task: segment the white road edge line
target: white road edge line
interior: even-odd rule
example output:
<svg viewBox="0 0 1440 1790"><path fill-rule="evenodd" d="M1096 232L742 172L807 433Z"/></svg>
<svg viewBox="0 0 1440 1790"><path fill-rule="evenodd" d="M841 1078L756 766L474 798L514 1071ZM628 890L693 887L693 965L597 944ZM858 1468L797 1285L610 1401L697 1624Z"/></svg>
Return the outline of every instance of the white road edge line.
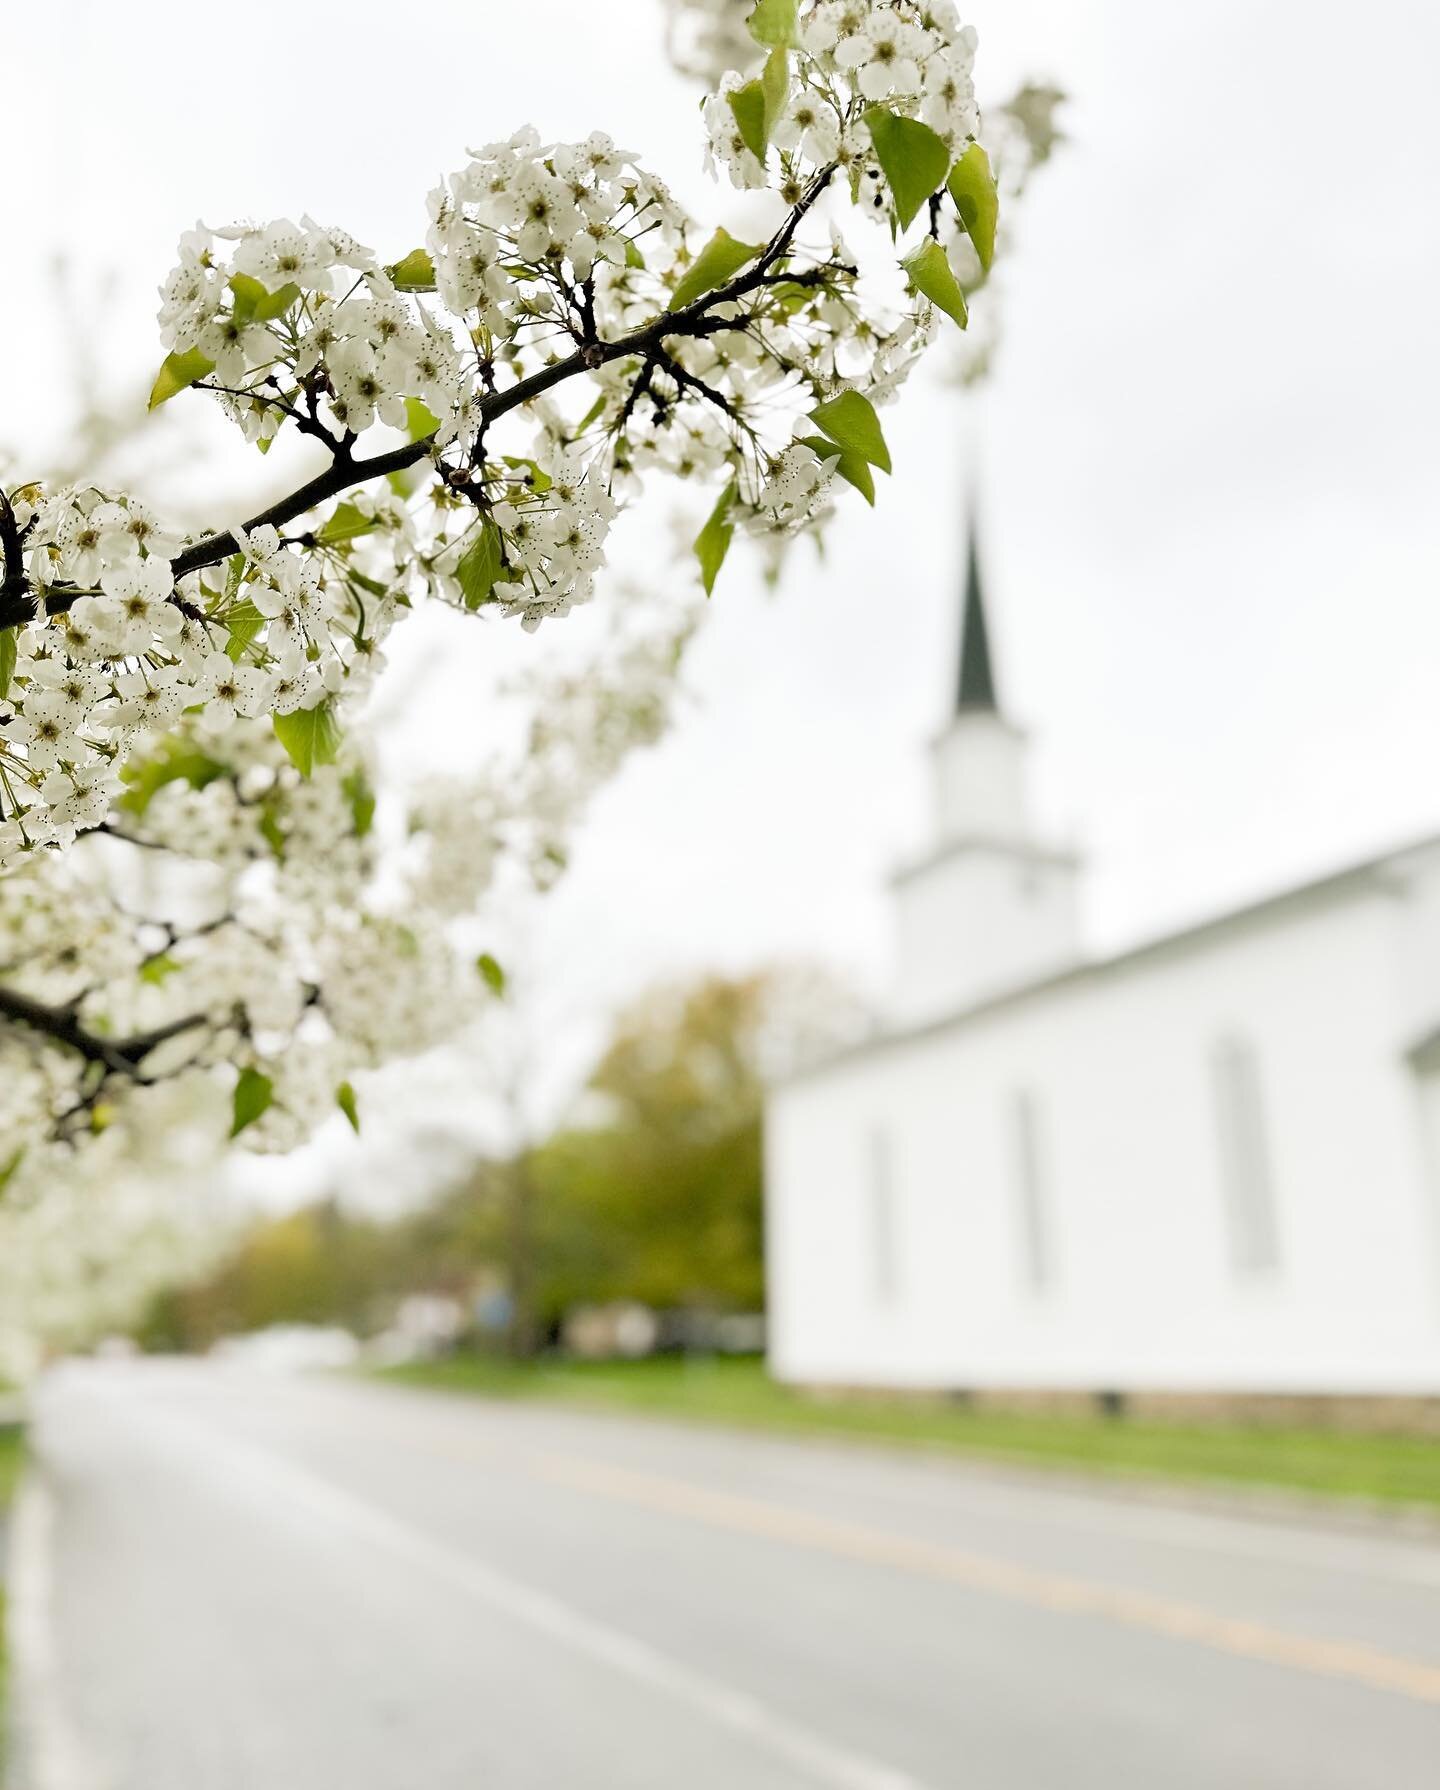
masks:
<svg viewBox="0 0 1440 1790"><path fill-rule="evenodd" d="M177 1440L202 1433L210 1450L291 1514L308 1513L332 1533L339 1527L403 1560L565 1647L687 1707L771 1753L813 1781L836 1790L932 1790L912 1775L840 1746L773 1710L759 1699L708 1674L679 1664L646 1642L502 1571L435 1541L376 1506L258 1445L240 1442L202 1423L146 1412L146 1428L171 1430ZM71 1790L71 1786L41 1782L32 1790Z"/></svg>

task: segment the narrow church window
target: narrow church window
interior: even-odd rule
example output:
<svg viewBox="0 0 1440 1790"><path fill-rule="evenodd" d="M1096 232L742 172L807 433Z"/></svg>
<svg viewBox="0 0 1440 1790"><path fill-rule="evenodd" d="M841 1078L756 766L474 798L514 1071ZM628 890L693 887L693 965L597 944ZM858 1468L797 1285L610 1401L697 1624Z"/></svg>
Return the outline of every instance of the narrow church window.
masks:
<svg viewBox="0 0 1440 1790"><path fill-rule="evenodd" d="M1054 1265L1041 1158L1038 1103L1031 1090L1017 1090L1011 1106L1014 1189L1022 1278L1031 1293L1043 1293L1052 1282Z"/></svg>
<svg viewBox="0 0 1440 1790"><path fill-rule="evenodd" d="M1275 1273L1281 1264L1278 1219L1265 1126L1257 1057L1252 1047L1243 1039L1228 1036L1217 1043L1212 1056L1222 1182L1232 1267L1236 1274L1249 1279Z"/></svg>
<svg viewBox="0 0 1440 1790"><path fill-rule="evenodd" d="M867 1189L871 1286L875 1302L880 1305L894 1304L898 1293L898 1244L896 1222L893 1154L890 1135L884 1127L877 1125L871 1129L868 1140L868 1182Z"/></svg>

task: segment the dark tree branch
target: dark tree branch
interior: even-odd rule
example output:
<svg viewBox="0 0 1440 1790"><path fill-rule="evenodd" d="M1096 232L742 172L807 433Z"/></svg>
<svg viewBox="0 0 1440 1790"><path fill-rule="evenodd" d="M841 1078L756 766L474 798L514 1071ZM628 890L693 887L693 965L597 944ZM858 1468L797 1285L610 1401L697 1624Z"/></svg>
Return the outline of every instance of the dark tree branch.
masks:
<svg viewBox="0 0 1440 1790"><path fill-rule="evenodd" d="M96 825L79 831L76 838L93 837L114 839L147 850L168 851L169 847L159 839L151 839L128 831L108 819Z"/></svg>
<svg viewBox="0 0 1440 1790"><path fill-rule="evenodd" d="M222 386L209 381L197 381L194 388L240 399L251 399L280 412L291 419L299 432L319 440L336 459L344 457L344 444L319 421L312 393L307 393L307 410L303 411L285 399L282 389L272 376L250 389ZM266 391L267 385L274 390Z"/></svg>
<svg viewBox="0 0 1440 1790"><path fill-rule="evenodd" d="M22 536L7 494L0 489L0 550L3 554L3 575L0 579L0 605L8 605L11 601L27 603L28 582L24 569Z"/></svg>
<svg viewBox="0 0 1440 1790"><path fill-rule="evenodd" d="M134 1034L121 1042L121 1053L139 1069L147 1056L163 1043L209 1024L209 1016L199 1013L187 1015L142 1033Z"/></svg>
<svg viewBox="0 0 1440 1790"><path fill-rule="evenodd" d="M662 348L656 351L656 359L660 367L671 379L682 394L689 389L718 408L734 421L741 424L742 420L733 404L726 395L689 371Z"/></svg>
<svg viewBox="0 0 1440 1790"><path fill-rule="evenodd" d="M617 436L623 434L641 398L651 391L658 362L656 353L652 351L645 359L641 370L634 380L616 422L615 429Z"/></svg>
<svg viewBox="0 0 1440 1790"><path fill-rule="evenodd" d="M0 1023L27 1029L77 1053L82 1059L102 1066L108 1073L122 1075L134 1081L145 1081L142 1066L145 1058L163 1042L209 1023L205 1014L193 1014L121 1040L106 1038L84 1027L72 1006L57 1006L41 1002L12 989L0 987Z"/></svg>
<svg viewBox="0 0 1440 1790"><path fill-rule="evenodd" d="M598 340L598 331L595 310L595 288L593 276L587 276L580 286L580 312L582 323L582 338L585 343L592 344Z"/></svg>

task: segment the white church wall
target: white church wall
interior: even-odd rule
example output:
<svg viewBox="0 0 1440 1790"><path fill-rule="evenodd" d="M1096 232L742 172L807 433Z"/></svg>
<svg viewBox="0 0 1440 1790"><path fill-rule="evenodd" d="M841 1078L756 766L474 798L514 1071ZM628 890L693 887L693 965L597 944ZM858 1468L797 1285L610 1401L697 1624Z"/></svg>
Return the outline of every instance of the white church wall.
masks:
<svg viewBox="0 0 1440 1790"><path fill-rule="evenodd" d="M1428 846L1403 854L1387 872L1400 896L1391 976L1397 995L1399 1023L1407 1047L1440 1025L1440 846Z"/></svg>
<svg viewBox="0 0 1440 1790"><path fill-rule="evenodd" d="M1400 922L1394 897L1356 887L1343 897L1295 903L1096 974L1085 974L966 1021L856 1055L776 1091L767 1122L772 1365L786 1379L898 1385L1440 1392L1440 1271L1416 1084L1404 1058L1394 971ZM1224 1174L1240 1152L1239 1198L1273 1199L1275 1269L1247 1268L1237 1255ZM1035 1285L1035 1225L1038 1212L1049 1273ZM892 1268L876 1277L875 1238L883 1235ZM877 1181L875 1136L887 1137L888 1171Z"/></svg>
<svg viewBox="0 0 1440 1790"><path fill-rule="evenodd" d="M1422 1249L1435 1263L1440 1263L1440 1072L1433 1063L1416 1077L1416 1104L1421 1134L1424 1172L1428 1197L1423 1218L1425 1234L1422 1240Z"/></svg>

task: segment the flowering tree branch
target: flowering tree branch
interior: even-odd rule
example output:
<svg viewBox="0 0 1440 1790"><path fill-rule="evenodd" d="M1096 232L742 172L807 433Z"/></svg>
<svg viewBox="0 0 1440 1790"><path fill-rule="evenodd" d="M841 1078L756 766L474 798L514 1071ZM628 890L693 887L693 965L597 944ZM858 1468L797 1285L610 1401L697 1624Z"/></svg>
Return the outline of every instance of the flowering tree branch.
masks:
<svg viewBox="0 0 1440 1790"><path fill-rule="evenodd" d="M480 440L486 426L578 375L592 373L612 362L661 351L666 340L698 337L746 327L746 321L720 314L766 282L768 271L785 255L799 226L837 170L833 162L817 173L753 268L678 311L662 314L615 341L590 338L574 353L500 392L487 393L472 402ZM368 460L355 460L332 444L333 465L244 524L246 535L265 526L282 527L328 499L421 463L437 448L435 432ZM234 533L213 534L185 549L171 562L175 580L218 563L239 549ZM728 401L691 378L690 383L728 411ZM684 379L690 378L672 359L659 357ZM13 624L0 607L0 628Z"/></svg>
<svg viewBox="0 0 1440 1790"><path fill-rule="evenodd" d="M337 730L342 698L367 683L390 629L424 597L537 625L590 598L612 521L654 472L713 486L716 507L695 548L707 595L738 528L784 539L823 520L838 480L875 501L875 474L891 468L877 407L890 401L947 314L963 326L966 302L948 256L961 246L989 262L996 202L970 81L975 38L946 8L910 0L767 0L749 19L759 73L725 75L703 108L711 158L736 187L767 190L784 208L765 242L749 244L720 229L702 240L663 184L605 136L545 146L531 130L486 147L430 196L426 245L387 265L345 232L306 220L189 233L162 293L163 362L151 406L196 386L263 448L286 427L323 445L329 465L246 522L187 540L126 494L32 481L5 492L0 518L0 872L36 850L61 849L107 814L130 752L197 706L219 721L269 714L298 765ZM837 230L847 200L854 217L882 224L880 255L852 255ZM360 439L376 426L401 430L407 439L362 454ZM805 240L805 227L828 198L828 244ZM897 268L889 243L917 233Z"/></svg>
<svg viewBox="0 0 1440 1790"><path fill-rule="evenodd" d="M564 868L566 830L628 754L664 729L678 657L694 625L688 608L651 616L641 604L622 637L590 664L531 691L535 716L523 753L478 779L431 781L381 833L368 763L354 748L303 778L271 731L254 720L215 734L193 716L133 762L122 815L90 830L71 854L38 854L10 878L0 913L0 1211L15 1173L31 1194L96 1152L118 1165L177 1110L154 1101L188 1088L193 1106L213 1087L231 1094L223 1128L260 1150L291 1148L337 1107L359 1126L358 1080L389 1062L432 1047L471 1022L494 995L495 966L475 949L466 925L507 858L543 888ZM154 855L161 888L184 870L204 869L208 911L183 920L120 905L106 876L112 839Z"/></svg>
<svg viewBox="0 0 1440 1790"><path fill-rule="evenodd" d="M706 336L747 327L748 321L721 313L767 282L769 271L786 254L800 225L834 175L836 162L819 170L753 267L679 310L663 313L616 340L587 339L575 352L503 390L478 396L471 405L480 441L488 425L578 375L592 373L614 361L654 355L681 382L733 416L730 402L662 353L665 341ZM317 424L286 407L303 432L320 436L332 454L332 465L243 524L243 536L265 527L282 527L331 498L418 465L435 451L438 439L433 431L406 445L366 459L355 460L347 446ZM34 618L35 608L8 499L0 492L0 542L5 548L7 576L0 612L0 630L22 626ZM169 562L175 582L221 562L241 548L235 533L224 530L185 547ZM83 591L60 589L47 594L44 611L51 616L66 613ZM208 386L226 397L249 396L227 388ZM818 283L814 269L807 284ZM18 569L12 582L9 567Z"/></svg>
<svg viewBox="0 0 1440 1790"><path fill-rule="evenodd" d="M373 778L341 724L383 667L389 633L425 600L534 629L592 598L612 522L656 477L678 477L714 505L693 549L707 596L740 529L778 545L821 525L846 485L871 502L891 462L880 416L939 332L967 316L952 257L992 253L997 207L971 82L975 37L940 0L764 0L748 21L755 72L727 71L702 107L710 164L736 188L768 195L775 225L761 242L698 229L659 179L605 135L545 145L532 129L483 147L428 196L425 243L388 264L345 232L305 218L187 233L161 293L162 361L150 407L197 389L262 450L286 430L322 444L329 464L249 520L191 539L125 492L35 478L0 491L0 870L9 876L0 929L0 1193L18 1151L33 1179L61 1144L118 1152L168 1084L230 1095L229 1130L259 1148L290 1148L336 1107L358 1123L353 1077L452 1035L494 980L462 929L506 861L545 886L565 863L564 820L663 719L684 627L626 644L621 675L545 692L521 761L416 802L383 876ZM145 847L157 876L217 883L220 918L183 926L122 911L87 842L99 835Z"/></svg>
<svg viewBox="0 0 1440 1790"><path fill-rule="evenodd" d="M707 156L717 176L769 204L772 226L758 243L697 225L654 174L604 134L548 145L531 129L479 148L428 197L423 243L391 262L311 217L187 233L160 296L161 364L150 406L199 390L261 451L286 430L325 449L322 470L249 519L196 537L176 529L98 472L109 430L91 430L61 477L16 479L0 491L0 1248L0 1371L17 1323L76 1338L74 1312L122 1314L136 1282L92 1268L143 1236L150 1263L194 1247L153 1199L168 1165L192 1191L222 1149L290 1150L336 1112L359 1131L389 1064L454 1040L505 991L490 950L498 892L549 887L565 868L570 830L593 793L665 725L699 600L617 604L610 647L580 671L535 681L521 750L402 791L382 786L363 735L341 732L384 666L389 633L424 602L533 629L592 597L613 519L658 479L678 479L711 510L693 551L708 596L736 534L756 534L773 556L891 468L881 415L936 337L960 324L995 245L996 199L970 79L976 41L947 0L762 0L667 0L671 13L701 15ZM114 844L144 851L144 878Z"/></svg>

